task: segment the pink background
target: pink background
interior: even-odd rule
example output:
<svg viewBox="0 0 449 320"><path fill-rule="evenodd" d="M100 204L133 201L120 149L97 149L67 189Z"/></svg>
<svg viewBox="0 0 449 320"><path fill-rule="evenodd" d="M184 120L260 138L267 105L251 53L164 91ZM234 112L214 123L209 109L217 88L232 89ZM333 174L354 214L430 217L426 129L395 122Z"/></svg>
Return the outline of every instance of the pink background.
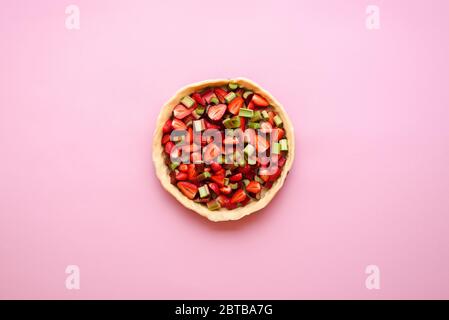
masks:
<svg viewBox="0 0 449 320"><path fill-rule="evenodd" d="M146 1L74 1L81 9L81 31L70 31L65 28L65 7L71 2L10 0L1 2L0 27L0 298L361 298L449 298L449 82L448 1L365 1L361 0L277 1ZM284 104L295 126L298 149L294 167L286 184L271 205L261 213L235 223L214 224L186 210L162 190L155 176L151 158L152 134L161 105L181 86L203 79L245 76L267 88ZM378 4L381 11L381 30L369 32L365 27L365 5ZM81 267L81 291L65 289L65 267L71 263ZM381 290L365 289L365 266L377 264L381 271Z"/></svg>

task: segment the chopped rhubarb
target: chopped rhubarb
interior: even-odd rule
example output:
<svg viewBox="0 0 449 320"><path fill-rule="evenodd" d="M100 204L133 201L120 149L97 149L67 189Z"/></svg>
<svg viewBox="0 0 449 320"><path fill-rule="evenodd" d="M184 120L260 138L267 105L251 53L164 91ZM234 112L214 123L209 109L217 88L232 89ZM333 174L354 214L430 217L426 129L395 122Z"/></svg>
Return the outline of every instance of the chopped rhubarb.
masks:
<svg viewBox="0 0 449 320"><path fill-rule="evenodd" d="M239 116L242 117L248 118L252 118L254 113L253 110L248 109L244 108L240 108L239 112Z"/></svg>
<svg viewBox="0 0 449 320"><path fill-rule="evenodd" d="M220 203L219 204L218 200L214 199L215 200L212 200L208 202L207 201L207 206L209 210L213 211L217 210L221 208Z"/></svg>
<svg viewBox="0 0 449 320"><path fill-rule="evenodd" d="M235 90L240 86L236 83L232 83L232 82L228 84L229 89L231 90Z"/></svg>
<svg viewBox="0 0 449 320"><path fill-rule="evenodd" d="M283 139L279 141L280 146L280 150L283 151L287 151L288 149L288 144L287 139Z"/></svg>
<svg viewBox="0 0 449 320"><path fill-rule="evenodd" d="M181 99L181 103L188 108L190 108L195 104L195 100L193 99L189 96L185 96L185 97Z"/></svg>
<svg viewBox="0 0 449 320"><path fill-rule="evenodd" d="M236 98L238 96L233 92L228 93L225 97L225 100L228 104Z"/></svg>

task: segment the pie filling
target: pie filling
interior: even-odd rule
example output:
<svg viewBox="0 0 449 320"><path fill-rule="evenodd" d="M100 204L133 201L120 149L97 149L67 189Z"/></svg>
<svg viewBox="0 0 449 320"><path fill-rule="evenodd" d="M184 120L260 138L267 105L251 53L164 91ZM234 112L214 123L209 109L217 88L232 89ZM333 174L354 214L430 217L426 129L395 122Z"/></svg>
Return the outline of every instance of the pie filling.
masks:
<svg viewBox="0 0 449 320"><path fill-rule="evenodd" d="M264 97L232 82L225 87L210 87L183 97L173 109L172 115L163 126L162 144L164 149L165 162L170 172L170 180L189 200L204 204L210 211L225 208L230 210L247 205L251 201L258 201L280 176L288 154L288 143L283 126L283 120L280 116Z"/></svg>

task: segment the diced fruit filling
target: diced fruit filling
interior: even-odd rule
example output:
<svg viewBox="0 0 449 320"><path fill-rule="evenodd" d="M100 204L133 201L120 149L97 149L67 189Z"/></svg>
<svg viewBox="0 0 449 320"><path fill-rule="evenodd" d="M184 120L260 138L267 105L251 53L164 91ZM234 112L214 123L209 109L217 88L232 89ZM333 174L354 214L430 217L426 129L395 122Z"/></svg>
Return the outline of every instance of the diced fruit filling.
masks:
<svg viewBox="0 0 449 320"><path fill-rule="evenodd" d="M182 98L173 110L171 118L164 123L162 141L166 163L170 171L171 182L189 199L203 204L211 211L225 208L230 210L247 205L251 201L260 200L266 190L270 189L279 177L288 157L289 146L283 126L283 119L263 96L231 82L226 86L205 89Z"/></svg>

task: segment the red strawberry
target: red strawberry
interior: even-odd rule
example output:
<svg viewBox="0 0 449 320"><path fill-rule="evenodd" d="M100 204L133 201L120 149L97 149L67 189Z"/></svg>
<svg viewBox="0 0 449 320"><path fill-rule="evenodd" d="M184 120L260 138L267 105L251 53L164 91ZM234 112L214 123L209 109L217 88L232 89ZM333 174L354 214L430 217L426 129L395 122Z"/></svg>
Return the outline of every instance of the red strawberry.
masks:
<svg viewBox="0 0 449 320"><path fill-rule="evenodd" d="M176 175L176 180L181 181L187 180L188 178L188 177L187 173L183 172L178 172Z"/></svg>
<svg viewBox="0 0 449 320"><path fill-rule="evenodd" d="M232 197L230 202L233 204L239 203L244 201L247 197L246 193L241 189L240 189L236 191Z"/></svg>
<svg viewBox="0 0 449 320"><path fill-rule="evenodd" d="M208 109L208 112L207 112L210 119L214 121L218 121L222 118L226 111L227 106L224 104L220 104L212 106L211 105Z"/></svg>
<svg viewBox="0 0 449 320"><path fill-rule="evenodd" d="M274 122L274 118L275 116L274 112L270 111L268 112L269 118L268 120L269 122L272 126L275 126Z"/></svg>
<svg viewBox="0 0 449 320"><path fill-rule="evenodd" d="M254 104L260 107L265 107L269 105L268 101L259 95L255 94L254 93L252 100L253 103L254 101Z"/></svg>
<svg viewBox="0 0 449 320"><path fill-rule="evenodd" d="M178 119L173 119L172 122L172 128L175 130L186 130L187 128L186 124L182 121Z"/></svg>
<svg viewBox="0 0 449 320"><path fill-rule="evenodd" d="M219 195L220 193L219 187L217 183L212 182L208 184L209 188L216 194Z"/></svg>
<svg viewBox="0 0 449 320"><path fill-rule="evenodd" d="M163 133L170 133L172 129L172 120L170 119L168 119L165 123L163 127Z"/></svg>
<svg viewBox="0 0 449 320"><path fill-rule="evenodd" d="M232 188L229 186L224 186L220 188L220 191L224 194L228 195L232 192Z"/></svg>
<svg viewBox="0 0 449 320"><path fill-rule="evenodd" d="M188 169L187 171L188 175L188 179L192 181L193 180L195 180L197 175L196 171L195 164L188 164Z"/></svg>
<svg viewBox="0 0 449 320"><path fill-rule="evenodd" d="M286 162L286 158L282 156L280 156L278 160L278 163L279 167L283 167L284 166Z"/></svg>
<svg viewBox="0 0 449 320"><path fill-rule="evenodd" d="M238 173L236 174L231 176L229 179L231 182L236 182L242 180L243 176L242 173Z"/></svg>
<svg viewBox="0 0 449 320"><path fill-rule="evenodd" d="M184 105L180 104L176 106L175 106L173 110L173 114L175 118L180 119L182 119L186 117L191 114L194 109L195 108L186 108Z"/></svg>
<svg viewBox="0 0 449 320"><path fill-rule="evenodd" d="M198 191L198 187L195 185L189 182L183 181L177 183L178 188L180 189L183 194L191 200L195 198L196 194Z"/></svg>
<svg viewBox="0 0 449 320"><path fill-rule="evenodd" d="M270 133L272 130L272 125L268 122L264 121L266 122L261 122L260 125L260 131L264 133Z"/></svg>
<svg viewBox="0 0 449 320"><path fill-rule="evenodd" d="M215 88L214 91L216 95L221 103L225 103L225 97L228 93L227 91L221 88Z"/></svg>
<svg viewBox="0 0 449 320"><path fill-rule="evenodd" d="M253 102L251 101L247 104L247 108L251 110L254 110L255 108L255 106Z"/></svg>
<svg viewBox="0 0 449 320"><path fill-rule="evenodd" d="M240 203L240 206L246 206L249 202L251 200L248 196L245 200Z"/></svg>
<svg viewBox="0 0 449 320"><path fill-rule="evenodd" d="M211 176L210 180L211 180L216 183L219 185L217 186L223 187L224 185L224 175L215 175Z"/></svg>
<svg viewBox="0 0 449 320"><path fill-rule="evenodd" d="M230 199L224 195L219 195L216 199L220 204L223 207L228 207L230 203Z"/></svg>
<svg viewBox="0 0 449 320"><path fill-rule="evenodd" d="M246 186L246 190L251 193L255 194L261 191L261 186L259 182L255 181L252 181Z"/></svg>
<svg viewBox="0 0 449 320"><path fill-rule="evenodd" d="M179 171L183 172L187 172L188 170L188 165L184 163L180 164L178 168L179 170Z"/></svg>
<svg viewBox="0 0 449 320"><path fill-rule="evenodd" d="M256 138L256 148L259 153L263 153L264 152L268 149L270 145L267 139L266 139L260 135L257 135Z"/></svg>
<svg viewBox="0 0 449 320"><path fill-rule="evenodd" d="M204 106L206 103L205 104L205 99L197 92L196 92L191 95L191 96L197 103Z"/></svg>
<svg viewBox="0 0 449 320"><path fill-rule="evenodd" d="M217 96L215 94L212 90L209 90L202 94L202 96L203 100L207 103L205 104L210 104L211 99Z"/></svg>
<svg viewBox="0 0 449 320"><path fill-rule="evenodd" d="M220 155L221 151L221 149L214 143L209 143L204 149L203 154L204 160L207 164L208 163L215 159Z"/></svg>
<svg viewBox="0 0 449 320"><path fill-rule="evenodd" d="M284 136L285 135L285 131L281 128L273 128L271 132L272 135L274 140L277 141L281 140Z"/></svg>
<svg viewBox="0 0 449 320"><path fill-rule="evenodd" d="M246 123L246 118L244 117L240 117L240 128L242 131L243 132L245 131Z"/></svg>
<svg viewBox="0 0 449 320"><path fill-rule="evenodd" d="M166 134L162 137L161 142L163 144L165 144L170 141L170 135Z"/></svg>
<svg viewBox="0 0 449 320"><path fill-rule="evenodd" d="M212 162L210 165L213 171L216 171L214 172L221 170L222 168L220 164L216 162Z"/></svg>
<svg viewBox="0 0 449 320"><path fill-rule="evenodd" d="M220 126L215 124L213 124L205 120L205 125L206 129L215 129L219 130L220 128Z"/></svg>
<svg viewBox="0 0 449 320"><path fill-rule="evenodd" d="M241 107L243 106L244 102L243 98L241 97L237 97L231 101L228 106L228 108L229 112L235 115L237 115L238 114Z"/></svg>
<svg viewBox="0 0 449 320"><path fill-rule="evenodd" d="M165 148L164 148L166 153L169 155L170 155L172 151L175 146L175 144L171 141L170 141L165 144Z"/></svg>

